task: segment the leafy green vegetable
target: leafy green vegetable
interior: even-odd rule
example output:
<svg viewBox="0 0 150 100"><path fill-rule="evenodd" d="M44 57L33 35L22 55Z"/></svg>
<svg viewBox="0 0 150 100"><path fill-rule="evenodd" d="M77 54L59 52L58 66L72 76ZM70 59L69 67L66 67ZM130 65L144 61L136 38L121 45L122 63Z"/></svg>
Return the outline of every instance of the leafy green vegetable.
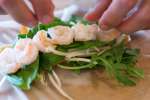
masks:
<svg viewBox="0 0 150 100"><path fill-rule="evenodd" d="M59 65L58 63L58 67L65 69L73 70L77 70L81 69L79 70L84 69L91 68L95 66L97 64L92 63L88 63L90 64L79 66L71 66Z"/></svg>
<svg viewBox="0 0 150 100"><path fill-rule="evenodd" d="M66 61L62 64L58 64L58 67L65 69L81 71L79 70L84 69L89 69L101 66L103 66L108 74L112 77L116 78L118 81L119 82L125 85L135 85L136 83L136 79L141 78L143 78L144 74L143 70L140 69L135 66L139 52L139 50L137 49L125 48L125 45L122 41L120 44L116 44L114 43L115 41L108 43L106 43L98 41L88 41L84 42L75 42L69 45L65 46L60 46L56 49L67 52L70 49L82 50L83 49L91 49L94 47L98 48L104 46L111 46L111 48L107 49L103 52L97 52L97 53L92 55L87 58L85 58L91 60L91 62L87 63L87 62L85 63L77 61L73 61L69 62Z"/></svg>
<svg viewBox="0 0 150 100"><path fill-rule="evenodd" d="M120 82L125 85L135 85L135 80L133 79L138 78L142 78L144 73L143 72L141 69L135 67L135 62L137 58L138 54L137 50L133 49L126 49L124 43L120 43L119 45L112 47L113 48L105 52L101 55L94 59L96 59L100 64L101 62L101 65L105 67L106 71L113 77L114 77Z"/></svg>
<svg viewBox="0 0 150 100"><path fill-rule="evenodd" d="M116 42L114 40L109 42L97 40L92 40L90 41L76 41L68 45L60 45L55 49L62 51L66 51L66 53L69 49L84 50L94 48L99 47L97 48L107 46L111 46Z"/></svg>
<svg viewBox="0 0 150 100"><path fill-rule="evenodd" d="M50 53L40 53L40 70L48 70L46 71L51 72L52 68L52 66L54 66L59 63L63 61L64 61L64 57L62 56L57 55Z"/></svg>
<svg viewBox="0 0 150 100"><path fill-rule="evenodd" d="M20 39L21 38L32 38L35 34L30 30L28 34L18 34L18 38Z"/></svg>
<svg viewBox="0 0 150 100"><path fill-rule="evenodd" d="M132 48L126 48L124 52L123 57L121 62L125 64L133 64L134 66L135 62L136 64L137 58L140 52L139 49L134 49L136 48L130 49Z"/></svg>
<svg viewBox="0 0 150 100"><path fill-rule="evenodd" d="M93 23L95 22L91 22L87 20L80 16L75 16L73 15L68 22L68 23L73 24L75 24L79 22L83 23L84 25L88 25Z"/></svg>
<svg viewBox="0 0 150 100"><path fill-rule="evenodd" d="M24 68L18 71L17 73L13 74L7 76L7 79L13 84L19 87L24 90L29 90L31 87L32 82L35 80L38 73L39 67L39 58L37 58L37 60L33 63L24 67Z"/></svg>

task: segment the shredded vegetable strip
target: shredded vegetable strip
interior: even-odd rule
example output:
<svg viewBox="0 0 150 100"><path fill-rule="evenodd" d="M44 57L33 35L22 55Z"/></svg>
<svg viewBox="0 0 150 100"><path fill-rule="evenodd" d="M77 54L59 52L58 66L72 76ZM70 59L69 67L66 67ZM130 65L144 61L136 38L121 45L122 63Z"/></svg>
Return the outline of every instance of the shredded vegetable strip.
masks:
<svg viewBox="0 0 150 100"><path fill-rule="evenodd" d="M62 65L58 64L57 66L64 69L74 70L81 69L89 68L94 67L96 63L94 64L95 63L90 64L92 63L86 65L80 66L72 66L74 67Z"/></svg>
<svg viewBox="0 0 150 100"><path fill-rule="evenodd" d="M57 74L56 74L54 70L52 70L52 74L54 77L59 87L63 86L62 85L61 81Z"/></svg>
<svg viewBox="0 0 150 100"><path fill-rule="evenodd" d="M51 74L48 74L50 80L53 85L60 93L61 94L69 100L75 100L71 97L60 87L52 76Z"/></svg>
<svg viewBox="0 0 150 100"><path fill-rule="evenodd" d="M66 56L68 54L63 52L50 48L48 48L48 51L61 56Z"/></svg>
<svg viewBox="0 0 150 100"><path fill-rule="evenodd" d="M88 56L93 54L94 53L90 53L85 51L81 51L67 52L68 53L63 52L50 48L48 48L48 51L53 53L57 55L64 56L68 58L70 58L78 56Z"/></svg>
<svg viewBox="0 0 150 100"><path fill-rule="evenodd" d="M69 61L78 61L87 62L91 62L91 60L86 58L72 58L68 59L65 60Z"/></svg>
<svg viewBox="0 0 150 100"><path fill-rule="evenodd" d="M71 52L66 55L67 58L71 58L79 56L89 56L93 54L94 53L90 53L85 51L73 51L75 52Z"/></svg>

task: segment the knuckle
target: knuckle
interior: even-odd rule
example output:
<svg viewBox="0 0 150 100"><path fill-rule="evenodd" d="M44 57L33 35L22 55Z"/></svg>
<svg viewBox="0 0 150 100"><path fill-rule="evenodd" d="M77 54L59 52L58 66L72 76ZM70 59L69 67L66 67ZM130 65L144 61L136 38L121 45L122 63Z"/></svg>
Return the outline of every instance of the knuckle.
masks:
<svg viewBox="0 0 150 100"><path fill-rule="evenodd" d="M130 26L122 25L120 27L119 25L116 29L123 33L128 33L132 31L133 31L131 27L130 29Z"/></svg>
<svg viewBox="0 0 150 100"><path fill-rule="evenodd" d="M149 9L144 9L144 10L140 12L139 19L139 20L141 23L146 25L150 23L150 16Z"/></svg>
<svg viewBox="0 0 150 100"><path fill-rule="evenodd" d="M121 6L129 7L129 8L136 4L137 2L137 0L119 0Z"/></svg>
<svg viewBox="0 0 150 100"><path fill-rule="evenodd" d="M134 31L131 30L123 27L121 28L117 28L120 32L125 33L129 33Z"/></svg>

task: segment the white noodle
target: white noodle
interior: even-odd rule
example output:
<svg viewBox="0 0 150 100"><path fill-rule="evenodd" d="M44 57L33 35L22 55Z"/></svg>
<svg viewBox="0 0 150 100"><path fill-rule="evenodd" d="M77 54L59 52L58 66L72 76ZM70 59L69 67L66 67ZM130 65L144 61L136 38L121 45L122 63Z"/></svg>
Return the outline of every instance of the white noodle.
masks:
<svg viewBox="0 0 150 100"><path fill-rule="evenodd" d="M65 56L68 54L54 49L52 48L48 48L48 50L46 51L51 52L58 55Z"/></svg>
<svg viewBox="0 0 150 100"><path fill-rule="evenodd" d="M59 93L60 91L60 94L67 98L69 100L75 100L71 97L60 87L58 85L55 81L51 74L48 74L49 78L53 85L58 91Z"/></svg>
<svg viewBox="0 0 150 100"><path fill-rule="evenodd" d="M88 54L84 51L73 51L75 52L71 52L66 55L67 58L70 58L78 56L83 56Z"/></svg>
<svg viewBox="0 0 150 100"><path fill-rule="evenodd" d="M94 53L85 52L88 50L84 51L86 50L79 51L67 52L68 53L63 52L50 48L48 48L48 52L51 52L57 55L64 56L67 58L70 58L78 56L87 56L92 54Z"/></svg>
<svg viewBox="0 0 150 100"><path fill-rule="evenodd" d="M65 59L68 61L80 61L87 62L91 62L91 60L90 59L82 58L71 58L69 59Z"/></svg>
<svg viewBox="0 0 150 100"><path fill-rule="evenodd" d="M54 77L59 87L61 87L62 86L61 81L57 74L56 74L54 70L52 70L52 74Z"/></svg>

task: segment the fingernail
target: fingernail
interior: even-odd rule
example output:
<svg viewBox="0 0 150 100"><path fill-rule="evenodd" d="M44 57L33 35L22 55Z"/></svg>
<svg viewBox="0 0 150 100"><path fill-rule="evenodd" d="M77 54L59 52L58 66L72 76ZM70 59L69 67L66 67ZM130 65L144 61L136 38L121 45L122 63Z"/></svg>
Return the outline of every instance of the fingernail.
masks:
<svg viewBox="0 0 150 100"><path fill-rule="evenodd" d="M42 23L47 24L51 22L53 20L52 17L51 17L47 15L42 18Z"/></svg>
<svg viewBox="0 0 150 100"><path fill-rule="evenodd" d="M101 24L100 27L102 30L108 30L109 28L110 27L104 24Z"/></svg>

